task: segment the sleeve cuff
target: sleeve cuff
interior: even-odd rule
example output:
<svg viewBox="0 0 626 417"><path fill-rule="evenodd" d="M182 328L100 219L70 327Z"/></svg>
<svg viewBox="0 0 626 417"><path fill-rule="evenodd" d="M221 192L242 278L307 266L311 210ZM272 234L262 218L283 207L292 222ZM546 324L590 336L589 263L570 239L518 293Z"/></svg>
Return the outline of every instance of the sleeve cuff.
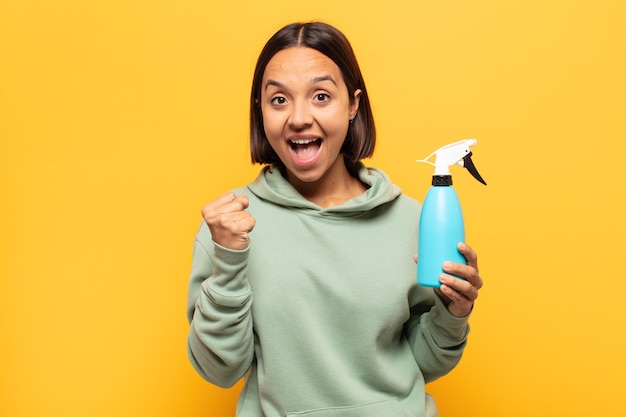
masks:
<svg viewBox="0 0 626 417"><path fill-rule="evenodd" d="M435 294L435 305L431 311L431 320L435 330L437 344L441 347L452 347L460 345L466 341L469 330L469 317L471 313L464 317L457 317L450 313L448 309L440 298Z"/></svg>
<svg viewBox="0 0 626 417"><path fill-rule="evenodd" d="M243 250L232 250L214 243L214 248L210 253L213 263L213 275L202 283L203 290L212 301L217 304L228 307L237 307L246 303L251 298L251 291L246 273L247 269L247 262L249 254L249 247Z"/></svg>

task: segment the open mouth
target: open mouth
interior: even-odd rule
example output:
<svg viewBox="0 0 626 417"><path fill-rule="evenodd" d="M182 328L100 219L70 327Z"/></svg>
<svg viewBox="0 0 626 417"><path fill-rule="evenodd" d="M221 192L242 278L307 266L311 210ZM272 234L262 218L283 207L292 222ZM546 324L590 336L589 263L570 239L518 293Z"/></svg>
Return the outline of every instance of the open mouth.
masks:
<svg viewBox="0 0 626 417"><path fill-rule="evenodd" d="M309 160L315 157L318 153L322 144L322 140L318 138L314 139L294 139L289 141L290 146L293 154L299 159L303 161Z"/></svg>

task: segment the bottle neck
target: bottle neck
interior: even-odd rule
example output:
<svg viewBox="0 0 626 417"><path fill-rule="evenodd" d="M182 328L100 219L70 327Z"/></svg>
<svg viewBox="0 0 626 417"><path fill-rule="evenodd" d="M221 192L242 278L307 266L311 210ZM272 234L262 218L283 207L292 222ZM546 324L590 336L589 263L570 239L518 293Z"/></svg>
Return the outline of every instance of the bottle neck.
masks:
<svg viewBox="0 0 626 417"><path fill-rule="evenodd" d="M451 186L452 184L452 176L450 175L433 175L432 180L432 185L435 186Z"/></svg>

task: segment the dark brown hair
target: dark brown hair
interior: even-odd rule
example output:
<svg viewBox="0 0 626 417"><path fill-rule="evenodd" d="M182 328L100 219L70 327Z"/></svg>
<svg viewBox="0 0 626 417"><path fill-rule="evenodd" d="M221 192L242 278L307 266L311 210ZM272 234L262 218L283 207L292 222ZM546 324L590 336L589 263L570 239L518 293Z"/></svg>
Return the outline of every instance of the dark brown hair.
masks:
<svg viewBox="0 0 626 417"><path fill-rule="evenodd" d="M284 165L269 143L265 134L260 104L262 83L262 79L267 65L274 55L281 50L296 46L312 48L320 52L332 60L339 68L346 84L350 100L354 100L354 91L361 89L359 108L356 116L350 125L341 151L344 155L349 171L354 174L357 162L364 158L372 156L375 146L376 134L372 111L364 81L356 58L352 48L346 37L337 29L327 24L318 22L294 23L282 28L271 37L264 47L257 61L253 79L250 101L250 146L252 163L269 164L275 164L284 170Z"/></svg>

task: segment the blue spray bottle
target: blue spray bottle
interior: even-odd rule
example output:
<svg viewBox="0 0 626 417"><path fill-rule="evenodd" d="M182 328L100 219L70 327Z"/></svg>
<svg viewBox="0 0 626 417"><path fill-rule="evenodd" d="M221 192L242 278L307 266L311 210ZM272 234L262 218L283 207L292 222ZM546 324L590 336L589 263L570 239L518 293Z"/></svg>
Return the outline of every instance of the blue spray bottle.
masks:
<svg viewBox="0 0 626 417"><path fill-rule="evenodd" d="M443 272L442 266L445 261L466 264L466 259L458 250L457 246L459 242L465 242L464 222L460 203L456 192L452 186L452 177L450 173L450 165L459 165L466 168L474 178L486 185L472 162L470 147L478 142L474 139L467 139L444 146L431 154L426 158L416 162L425 162L434 166L435 170L432 179L432 186L427 193L422 207L419 227L417 280L420 285L430 287L440 287L439 275ZM428 161L435 154L435 163Z"/></svg>

